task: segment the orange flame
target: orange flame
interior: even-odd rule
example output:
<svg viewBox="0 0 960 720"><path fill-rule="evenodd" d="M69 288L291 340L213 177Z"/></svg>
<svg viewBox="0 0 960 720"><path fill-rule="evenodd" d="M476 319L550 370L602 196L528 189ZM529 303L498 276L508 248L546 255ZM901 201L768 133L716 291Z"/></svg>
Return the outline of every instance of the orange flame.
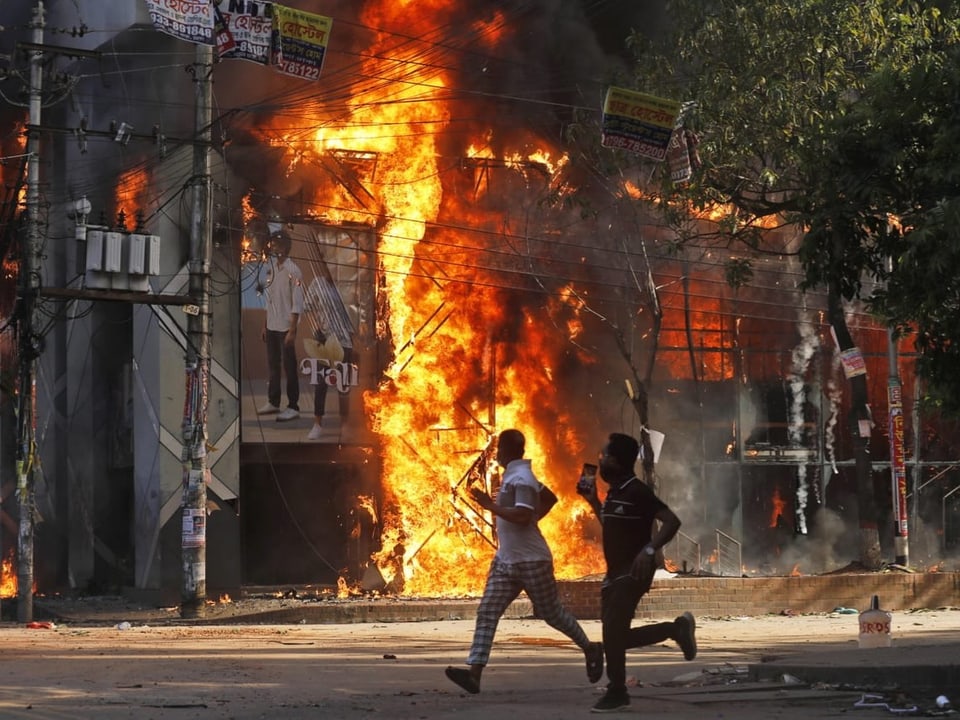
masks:
<svg viewBox="0 0 960 720"><path fill-rule="evenodd" d="M128 219L133 219L136 213L142 210L151 180L146 169L142 167L134 167L124 172L117 182L115 199L118 212L122 210Z"/></svg>
<svg viewBox="0 0 960 720"><path fill-rule="evenodd" d="M552 549L558 578L574 578L602 571L603 563L590 509L574 492L575 476L585 455L572 409L557 400L555 384L571 356L582 367L596 361L571 343L583 330L575 294L547 298L535 309L519 308L497 280L497 272L476 260L478 254L504 248L503 238L523 234L501 209L483 205L494 171L527 188L532 177L555 189L568 157L517 131L509 148L494 140L492 128L478 126L451 139L451 81L443 63L423 62L436 49L413 40L398 45L395 35L383 32L363 54L362 82L354 88L344 110L337 117L324 117L325 110L298 124L316 128L306 142L284 127L260 128L271 146L281 148L289 171L307 162L325 169L338 180L318 182L312 205L329 221L376 225L382 294L389 311L379 328L383 342L392 341L394 354L379 388L364 395L365 408L380 441L384 504L379 514L367 508L380 526L381 550L373 559L387 584L410 593L449 595L479 592L496 542L490 518L473 507L466 490L468 476L492 490L498 474L492 468L475 466L499 430L515 426L523 431L535 473L557 493L560 502L539 525ZM420 3L412 16L406 3L367 3L360 20L369 29L403 26L444 27L452 4L436 0ZM454 146L460 156L478 161L467 193L444 192L442 180L451 174L448 158ZM474 29L483 44L514 42L502 15L492 13ZM338 579L338 597L352 592L344 578ZM405 37L418 38L418 27L404 31Z"/></svg>
<svg viewBox="0 0 960 720"><path fill-rule="evenodd" d="M786 508L786 502L781 496L779 488L775 488L771 502L773 506L769 522L769 527L773 528L777 527L779 519L780 521Z"/></svg>
<svg viewBox="0 0 960 720"><path fill-rule="evenodd" d="M18 593L18 581L14 559L14 553L12 547L0 563L0 598L9 598L16 597Z"/></svg>

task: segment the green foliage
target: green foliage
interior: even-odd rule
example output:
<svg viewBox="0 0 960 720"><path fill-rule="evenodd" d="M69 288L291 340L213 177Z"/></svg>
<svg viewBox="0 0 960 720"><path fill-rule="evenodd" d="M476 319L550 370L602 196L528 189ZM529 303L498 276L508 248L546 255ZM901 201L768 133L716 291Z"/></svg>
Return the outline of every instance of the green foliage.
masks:
<svg viewBox="0 0 960 720"><path fill-rule="evenodd" d="M960 163L955 162L960 140L960 9L957 2L923 2L820 0L673 0L668 4L674 27L670 37L648 39L636 34L630 40L637 53L637 89L696 104L685 121L699 135L702 165L688 185L674 188L664 172L660 177L660 191L671 207L703 208L720 202L724 213L717 222L714 240L720 246L763 252L765 239L756 232L757 220L774 217L806 229L799 252L808 287L825 286L847 298L864 298L897 327L915 329L921 369L942 407L960 412L960 262ZM748 261L732 265L727 276L733 285L749 282ZM876 279L887 285L875 292Z"/></svg>
<svg viewBox="0 0 960 720"><path fill-rule="evenodd" d="M729 260L725 268L725 278L728 284L733 288L740 288L749 284L753 277L753 271L749 260L736 258Z"/></svg>

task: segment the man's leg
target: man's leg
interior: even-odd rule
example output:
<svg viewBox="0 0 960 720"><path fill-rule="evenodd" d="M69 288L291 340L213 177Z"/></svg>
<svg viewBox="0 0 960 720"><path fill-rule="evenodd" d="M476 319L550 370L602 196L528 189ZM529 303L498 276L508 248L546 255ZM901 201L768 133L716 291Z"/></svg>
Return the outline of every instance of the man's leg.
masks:
<svg viewBox="0 0 960 720"><path fill-rule="evenodd" d="M341 422L345 422L349 415L350 401L350 392L342 393L338 391L338 406ZM348 366L352 364L354 359L354 355L353 348L345 347L344 354L343 363Z"/></svg>
<svg viewBox="0 0 960 720"><path fill-rule="evenodd" d="M533 606L535 614L550 625L570 638L584 653L587 666L587 673L589 682L597 682L603 675L603 650L601 642L590 642L580 624L572 613L562 605L557 587L552 563L547 562L518 563L523 586Z"/></svg>
<svg viewBox="0 0 960 720"><path fill-rule="evenodd" d="M269 403L275 407L279 407L281 395L281 362L284 333L267 330L266 335L266 343L268 374L268 386L267 395Z"/></svg>
<svg viewBox="0 0 960 720"><path fill-rule="evenodd" d="M630 625L641 595L639 583L630 576L623 576L603 586L601 600L601 611L603 642L606 657L608 684L608 692L621 693L626 694L626 678L625 657L631 633Z"/></svg>
<svg viewBox="0 0 960 720"><path fill-rule="evenodd" d="M628 649L658 644L668 640L675 640L683 652L686 660L693 660L697 653L697 646L695 636L695 618L691 613L685 612L672 622L666 622L656 623L630 628L627 638L626 647Z"/></svg>
<svg viewBox="0 0 960 720"><path fill-rule="evenodd" d="M288 403L288 407L294 410L299 410L299 369L297 360L295 344L289 344L284 341L282 353L284 371L286 378L286 388Z"/></svg>
<svg viewBox="0 0 960 720"><path fill-rule="evenodd" d="M479 691L481 675L488 661L493 641L500 618L509 605L520 593L522 585L512 574L510 566L501 563L495 558L492 562L487 578L482 598L478 607L473 638L470 653L467 660L469 670L451 667L446 668L446 676L472 694Z"/></svg>

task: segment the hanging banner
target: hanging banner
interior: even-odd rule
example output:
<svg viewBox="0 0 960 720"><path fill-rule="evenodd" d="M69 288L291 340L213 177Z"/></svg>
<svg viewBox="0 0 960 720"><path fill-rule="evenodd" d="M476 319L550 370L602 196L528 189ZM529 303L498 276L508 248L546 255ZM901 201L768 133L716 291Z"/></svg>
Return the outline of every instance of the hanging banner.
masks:
<svg viewBox="0 0 960 720"><path fill-rule="evenodd" d="M270 62L273 27L273 20L271 14L271 3L235 0L231 0L218 10L218 20L222 18L222 32L218 23L217 46L219 56L228 59L243 59L265 65Z"/></svg>
<svg viewBox="0 0 960 720"><path fill-rule="evenodd" d="M860 375L864 375L867 373L865 361L859 347L852 347L840 353L841 362L847 379L851 379Z"/></svg>
<svg viewBox="0 0 960 720"><path fill-rule="evenodd" d="M332 24L332 18L281 6L274 3L272 7L273 17L273 63L279 71L285 74L309 80L319 79Z"/></svg>
<svg viewBox="0 0 960 720"><path fill-rule="evenodd" d="M603 108L602 121L602 146L626 150L660 162L666 158L669 143L681 109L682 103L616 87L610 87L607 92Z"/></svg>
<svg viewBox="0 0 960 720"><path fill-rule="evenodd" d="M145 0L153 25L157 30L181 39L198 44L212 45L214 41L214 9L210 0Z"/></svg>
<svg viewBox="0 0 960 720"><path fill-rule="evenodd" d="M895 536L905 538L908 534L907 490L904 431L904 422L901 387L899 380L891 377L888 381L888 416L889 424L888 428L890 445L892 490Z"/></svg>
<svg viewBox="0 0 960 720"><path fill-rule="evenodd" d="M235 49L236 43L232 33L227 25L226 21L218 6L214 5L214 25L215 45L218 56L222 57Z"/></svg>
<svg viewBox="0 0 960 720"><path fill-rule="evenodd" d="M699 168L701 164L697 150L699 139L696 134L681 125L672 132L667 152L667 158L672 183L677 187L686 183L692 178L694 170Z"/></svg>

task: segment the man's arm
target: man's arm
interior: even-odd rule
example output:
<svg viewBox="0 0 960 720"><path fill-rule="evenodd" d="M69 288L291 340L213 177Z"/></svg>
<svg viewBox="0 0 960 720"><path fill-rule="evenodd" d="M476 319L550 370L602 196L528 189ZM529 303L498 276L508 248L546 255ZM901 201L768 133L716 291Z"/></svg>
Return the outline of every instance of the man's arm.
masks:
<svg viewBox="0 0 960 720"><path fill-rule="evenodd" d="M285 337L285 341L288 345L295 343L299 319L299 314L293 311L290 315L289 327Z"/></svg>
<svg viewBox="0 0 960 720"><path fill-rule="evenodd" d="M299 318L303 311L305 299L304 297L302 273L297 265L291 262L289 269L292 284L291 291L291 311L286 340L287 344L293 344L296 339L297 330Z"/></svg>
<svg viewBox="0 0 960 720"><path fill-rule="evenodd" d="M632 569L632 575L639 580L646 583L651 582L656 568L657 560L657 554L676 534L681 526L681 522L674 512L665 506L656 511L655 517L659 522L659 526L653 533L650 543L640 550L633 562Z"/></svg>
<svg viewBox="0 0 960 720"><path fill-rule="evenodd" d="M681 527L681 522L674 512L667 507L663 507L656 513L655 518L660 521L659 526L654 532L650 544L655 550L659 550L672 540Z"/></svg>
<svg viewBox="0 0 960 720"><path fill-rule="evenodd" d="M593 510L598 520L603 524L602 509L602 505L599 499L596 482L593 482L588 492L584 492L578 483L577 492L583 496Z"/></svg>
<svg viewBox="0 0 960 720"><path fill-rule="evenodd" d="M534 512L531 508L519 506L513 507L502 507L496 504L488 494L479 488L470 488L469 492L473 498L479 505L493 514L513 523L524 525L529 524L534 518Z"/></svg>

